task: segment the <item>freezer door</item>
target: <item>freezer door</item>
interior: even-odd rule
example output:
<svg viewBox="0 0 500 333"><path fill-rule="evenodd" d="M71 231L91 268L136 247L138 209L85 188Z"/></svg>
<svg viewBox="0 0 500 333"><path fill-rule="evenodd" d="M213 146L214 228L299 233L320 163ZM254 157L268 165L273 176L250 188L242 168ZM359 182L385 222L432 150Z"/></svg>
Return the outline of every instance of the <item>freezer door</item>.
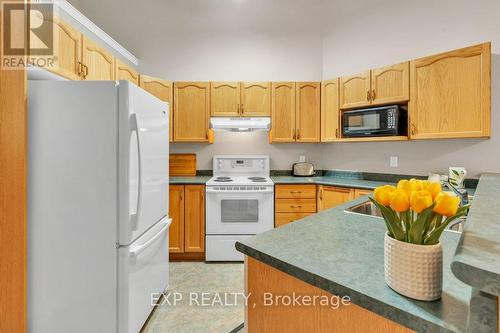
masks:
<svg viewBox="0 0 500 333"><path fill-rule="evenodd" d="M169 152L169 124L168 105L140 88L126 81L119 81L119 132L120 148L119 171L120 175L119 190L120 201L119 240L120 245L128 245L168 214Z"/></svg>
<svg viewBox="0 0 500 333"><path fill-rule="evenodd" d="M120 333L138 333L154 307L154 301L158 299L161 293L165 291L168 286L169 262L168 246L169 232L169 227L171 223L171 219L165 218L159 222L138 239L129 246L119 247L118 271L119 269L118 282L119 291L118 298L118 324Z"/></svg>

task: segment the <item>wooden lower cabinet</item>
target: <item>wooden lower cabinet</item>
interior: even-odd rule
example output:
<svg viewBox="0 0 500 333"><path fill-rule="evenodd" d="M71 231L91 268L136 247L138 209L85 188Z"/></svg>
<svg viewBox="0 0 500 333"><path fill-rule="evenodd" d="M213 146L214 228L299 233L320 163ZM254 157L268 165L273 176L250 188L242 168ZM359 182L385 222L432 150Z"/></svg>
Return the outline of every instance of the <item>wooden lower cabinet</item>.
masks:
<svg viewBox="0 0 500 333"><path fill-rule="evenodd" d="M203 260L205 249L205 185L170 185L169 208L169 214L172 219L172 223L169 232L169 250L171 259L177 260L188 259L188 260L197 259Z"/></svg>
<svg viewBox="0 0 500 333"><path fill-rule="evenodd" d="M373 190L361 189L354 189L354 199L358 199L360 197L365 195L369 195L373 194Z"/></svg>
<svg viewBox="0 0 500 333"><path fill-rule="evenodd" d="M326 209L332 208L354 199L355 190L351 188L347 188L331 186L318 185L317 206L319 212Z"/></svg>
<svg viewBox="0 0 500 333"><path fill-rule="evenodd" d="M275 227L278 227L300 219L317 212L316 204L316 185L309 184L305 185L300 184L294 185L275 185Z"/></svg>
<svg viewBox="0 0 500 333"><path fill-rule="evenodd" d="M408 333L413 331L397 323L352 303L345 304L339 299L339 308L333 309L318 303L308 306L295 306L277 302L271 306L265 304L267 295L279 295L292 297L292 291L297 295L306 295L318 299L326 297L330 300L333 295L252 258L245 257L245 292L249 297L248 304L253 305L245 307L245 328L247 333L278 332L311 333L348 332L362 332L383 333L387 332L400 333ZM336 295L340 297L344 295Z"/></svg>

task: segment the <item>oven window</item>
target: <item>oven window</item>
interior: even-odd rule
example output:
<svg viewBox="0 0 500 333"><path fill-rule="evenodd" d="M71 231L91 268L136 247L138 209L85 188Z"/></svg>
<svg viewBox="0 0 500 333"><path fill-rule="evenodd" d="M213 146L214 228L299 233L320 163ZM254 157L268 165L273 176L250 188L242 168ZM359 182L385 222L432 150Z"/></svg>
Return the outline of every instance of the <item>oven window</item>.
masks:
<svg viewBox="0 0 500 333"><path fill-rule="evenodd" d="M355 131L364 130L371 130L380 128L380 113L370 113L368 114L347 116L347 124L348 130L357 130Z"/></svg>
<svg viewBox="0 0 500 333"><path fill-rule="evenodd" d="M225 199L221 201L221 222L226 223L247 223L258 222L258 214L259 208L257 199L252 200L246 199L241 199L229 200Z"/></svg>

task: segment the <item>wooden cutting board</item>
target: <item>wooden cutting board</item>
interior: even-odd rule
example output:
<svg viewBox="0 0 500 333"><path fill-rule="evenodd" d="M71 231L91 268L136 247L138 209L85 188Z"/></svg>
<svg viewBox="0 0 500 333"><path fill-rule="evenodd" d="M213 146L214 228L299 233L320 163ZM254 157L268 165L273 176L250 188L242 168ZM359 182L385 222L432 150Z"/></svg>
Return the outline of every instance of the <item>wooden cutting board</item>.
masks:
<svg viewBox="0 0 500 333"><path fill-rule="evenodd" d="M169 164L170 162L169 172L170 176L196 176L196 154L170 154Z"/></svg>

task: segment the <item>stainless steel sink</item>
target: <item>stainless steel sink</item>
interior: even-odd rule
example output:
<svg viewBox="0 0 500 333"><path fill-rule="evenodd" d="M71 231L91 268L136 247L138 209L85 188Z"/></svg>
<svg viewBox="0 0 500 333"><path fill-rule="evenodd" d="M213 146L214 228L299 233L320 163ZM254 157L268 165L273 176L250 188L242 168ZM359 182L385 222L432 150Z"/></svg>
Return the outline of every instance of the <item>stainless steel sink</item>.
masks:
<svg viewBox="0 0 500 333"><path fill-rule="evenodd" d="M366 201L346 209L345 212L355 214L372 216L382 218L382 216L379 209L370 201Z"/></svg>
<svg viewBox="0 0 500 333"><path fill-rule="evenodd" d="M379 209L370 201L366 201L361 203L360 203L350 207L345 210L346 213L355 214L380 218L383 218L381 214ZM466 218L464 217L458 219L454 221L448 226L447 231L458 232L462 232L463 228Z"/></svg>

